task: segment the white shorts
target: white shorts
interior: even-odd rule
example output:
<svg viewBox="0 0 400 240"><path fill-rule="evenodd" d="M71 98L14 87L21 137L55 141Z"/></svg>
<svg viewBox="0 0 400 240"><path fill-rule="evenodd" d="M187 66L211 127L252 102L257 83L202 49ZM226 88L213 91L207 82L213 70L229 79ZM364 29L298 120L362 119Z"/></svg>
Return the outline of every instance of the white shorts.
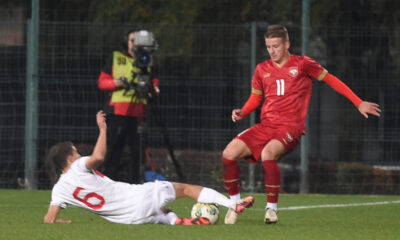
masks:
<svg viewBox="0 0 400 240"><path fill-rule="evenodd" d="M168 203L172 202L176 199L176 195L174 187L172 183L167 181L156 181L154 182L150 182L143 184L140 192L137 193L141 195L141 199L140 203L136 202L137 206L136 205L135 215L132 220L132 224L157 223L162 223L159 217L164 215L161 209L165 207Z"/></svg>

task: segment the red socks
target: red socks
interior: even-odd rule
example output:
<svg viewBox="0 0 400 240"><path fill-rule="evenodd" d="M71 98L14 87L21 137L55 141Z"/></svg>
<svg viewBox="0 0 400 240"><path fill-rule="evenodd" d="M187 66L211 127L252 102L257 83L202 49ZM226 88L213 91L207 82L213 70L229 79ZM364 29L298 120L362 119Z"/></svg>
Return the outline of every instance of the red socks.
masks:
<svg viewBox="0 0 400 240"><path fill-rule="evenodd" d="M269 160L265 161L262 161L262 166L263 164L265 174L264 175L265 184L265 188L267 196L267 201L270 203L277 203L279 195L281 178L280 168L275 160ZM223 168L224 185L227 190L229 195L235 195L240 192L239 185L240 170L237 161L224 158L222 158Z"/></svg>
<svg viewBox="0 0 400 240"><path fill-rule="evenodd" d="M238 164L236 160L230 160L223 157L222 156L223 170L223 177L224 185L227 190L229 195L234 195L240 193L239 184L240 170Z"/></svg>
<svg viewBox="0 0 400 240"><path fill-rule="evenodd" d="M267 202L272 203L277 203L279 195L280 187L281 176L280 169L276 161L274 160L265 160L267 161L262 161L262 164L264 168L264 173L265 187L267 198Z"/></svg>

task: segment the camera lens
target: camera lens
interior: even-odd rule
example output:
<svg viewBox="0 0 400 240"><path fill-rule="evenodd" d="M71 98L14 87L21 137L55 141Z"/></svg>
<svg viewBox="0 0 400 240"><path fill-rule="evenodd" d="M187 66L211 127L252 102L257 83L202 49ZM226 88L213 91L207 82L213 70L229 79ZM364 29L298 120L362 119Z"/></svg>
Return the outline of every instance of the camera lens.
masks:
<svg viewBox="0 0 400 240"><path fill-rule="evenodd" d="M135 65L140 68L146 68L151 66L152 64L152 57L151 52L150 52L145 48L140 47L136 49L134 53L135 53Z"/></svg>
<svg viewBox="0 0 400 240"><path fill-rule="evenodd" d="M147 55L145 54L140 57L140 62L143 64L148 64L150 61L150 57Z"/></svg>

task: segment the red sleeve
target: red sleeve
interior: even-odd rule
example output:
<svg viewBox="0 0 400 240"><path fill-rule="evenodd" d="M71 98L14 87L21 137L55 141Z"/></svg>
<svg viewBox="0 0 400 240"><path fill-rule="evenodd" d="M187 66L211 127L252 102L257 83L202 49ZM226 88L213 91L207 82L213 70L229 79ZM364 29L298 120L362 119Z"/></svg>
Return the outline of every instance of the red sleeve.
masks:
<svg viewBox="0 0 400 240"><path fill-rule="evenodd" d="M322 80L339 93L343 95L347 98L357 107L359 106L362 101L349 87L333 75L328 73Z"/></svg>
<svg viewBox="0 0 400 240"><path fill-rule="evenodd" d="M241 109L244 115L243 117L247 116L249 114L255 110L260 104L262 101L263 96L262 92L263 94L262 88L263 90L262 82L262 78L261 80L259 71L259 66L258 64L253 75L252 80L252 92L249 98L245 104Z"/></svg>
<svg viewBox="0 0 400 240"><path fill-rule="evenodd" d="M244 115L245 116L246 116L250 113L254 111L260 104L262 100L263 96L258 94L252 93L249 98L245 104L242 109L241 109Z"/></svg>
<svg viewBox="0 0 400 240"><path fill-rule="evenodd" d="M303 64L304 70L307 74L309 76L320 81L322 80L321 75L324 71L324 70L326 71L322 66L313 59L309 57L305 56L304 56L303 60Z"/></svg>
<svg viewBox="0 0 400 240"><path fill-rule="evenodd" d="M257 66L253 75L252 80L252 88L256 89L261 90L263 89L262 84L262 79L260 77L259 70L259 66Z"/></svg>
<svg viewBox="0 0 400 240"><path fill-rule="evenodd" d="M113 78L111 75L104 72L101 72L99 77L98 80L98 87L100 90L107 91L113 91L117 89L115 85L115 83Z"/></svg>

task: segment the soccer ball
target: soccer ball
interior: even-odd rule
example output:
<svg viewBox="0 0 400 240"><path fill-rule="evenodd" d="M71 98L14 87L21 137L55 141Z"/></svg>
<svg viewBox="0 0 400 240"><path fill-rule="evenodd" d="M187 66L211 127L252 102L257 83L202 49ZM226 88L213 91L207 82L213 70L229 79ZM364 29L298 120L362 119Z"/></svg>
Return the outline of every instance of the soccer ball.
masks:
<svg viewBox="0 0 400 240"><path fill-rule="evenodd" d="M210 222L212 224L216 224L219 218L219 209L217 205L215 204L195 203L192 208L191 215L192 218L201 217L207 218Z"/></svg>

